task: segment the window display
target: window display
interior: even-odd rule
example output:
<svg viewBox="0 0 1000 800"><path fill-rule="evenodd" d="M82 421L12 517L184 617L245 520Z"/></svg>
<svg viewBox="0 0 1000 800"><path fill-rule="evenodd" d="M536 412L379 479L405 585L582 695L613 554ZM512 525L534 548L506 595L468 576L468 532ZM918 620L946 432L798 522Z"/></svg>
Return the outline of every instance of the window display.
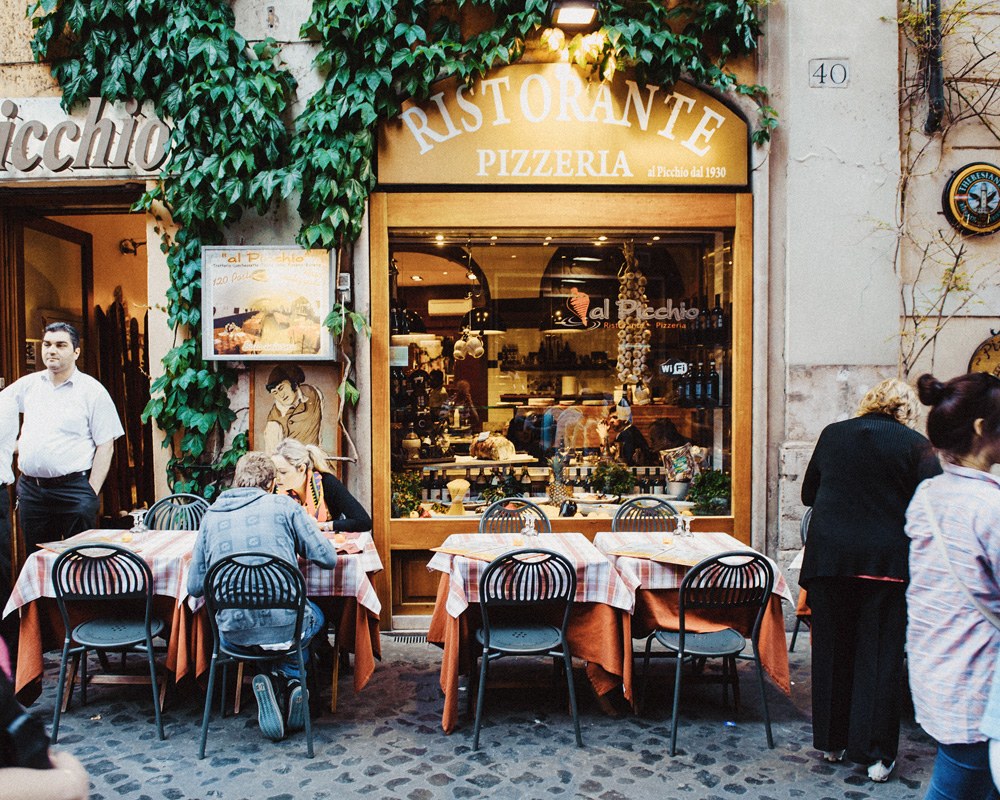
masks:
<svg viewBox="0 0 1000 800"><path fill-rule="evenodd" d="M545 231L516 232L390 231L391 414L392 470L415 495L419 484L419 504L394 502L395 516L459 514L502 496L521 495L565 510L588 503L612 503L629 494L660 495L680 501L694 475L709 470L731 471L732 241L731 231L647 231L600 235ZM454 503L447 485L457 479L468 482L462 502Z"/></svg>

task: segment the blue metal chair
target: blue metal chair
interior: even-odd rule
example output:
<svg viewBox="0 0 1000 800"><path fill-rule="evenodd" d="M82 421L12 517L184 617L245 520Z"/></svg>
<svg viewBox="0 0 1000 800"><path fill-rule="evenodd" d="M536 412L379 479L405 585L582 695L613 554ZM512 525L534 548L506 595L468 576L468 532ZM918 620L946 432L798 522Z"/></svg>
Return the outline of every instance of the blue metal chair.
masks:
<svg viewBox="0 0 1000 800"><path fill-rule="evenodd" d="M728 700L727 689L732 684L735 704L739 706L739 680L736 665L737 657L753 660L756 664L761 693L767 738L769 749L774 747L759 649L760 626L773 588L774 572L766 558L756 553L744 551L731 551L709 557L696 564L684 577L679 592L679 627L678 631L656 630L647 638L643 670L643 699L646 691L651 648L654 640L676 655L676 664L671 731L670 754L675 756L683 665L685 658L701 659L718 658L723 660L722 684L724 701ZM732 628L710 633L691 633L686 630L686 617L689 612L701 610L731 612L738 609L756 610L750 638L753 656L740 656L747 644L746 637ZM706 676L698 676L702 680L715 680Z"/></svg>
<svg viewBox="0 0 1000 800"><path fill-rule="evenodd" d="M624 531L635 532L664 532L676 526L676 521L671 526L671 521L675 520L677 513L675 507L661 497L651 496L639 496L628 500L620 506L612 520L612 532Z"/></svg>
<svg viewBox="0 0 1000 800"><path fill-rule="evenodd" d="M796 642L800 627L803 623L807 627L811 625L809 616L802 616L796 615L796 619L789 647L789 653L794 652ZM800 524L800 537L803 548L805 546L808 533L808 529L813 511L813 507L807 507Z"/></svg>
<svg viewBox="0 0 1000 800"><path fill-rule="evenodd" d="M147 512L143 520L144 526L151 530L197 530L205 513L209 507L209 503L204 499L196 495L179 493L167 496L154 503Z"/></svg>
<svg viewBox="0 0 1000 800"><path fill-rule="evenodd" d="M566 636L569 616L576 590L576 569L566 557L553 551L539 548L526 548L511 552L490 562L481 575L479 586L482 627L476 631L476 639L483 648L475 716L473 749L478 750L489 663L505 656L543 656L563 659L577 745L583 747L573 681L571 655ZM543 608L564 606L560 625L531 622ZM514 609L515 615L503 613ZM494 612L498 612L502 619L498 619Z"/></svg>
<svg viewBox="0 0 1000 800"><path fill-rule="evenodd" d="M529 517L534 518L536 530L541 533L551 533L551 524L549 518L539 506L528 500L518 497L508 497L496 501L485 509L479 523L479 533L515 533L521 531Z"/></svg>
<svg viewBox="0 0 1000 800"><path fill-rule="evenodd" d="M165 738L162 724L152 639L161 633L165 626L162 620L152 616L153 579L150 567L142 558L126 548L108 543L86 543L69 548L58 556L53 564L52 577L58 607L65 631L59 674L53 724L52 741L57 742L65 689L67 669L71 659L79 660L82 702L87 703L88 667L88 652L94 651L103 656L108 651L125 653L131 651L145 653L147 657L157 731L161 740ZM107 607L107 615L92 618L75 626L71 625L68 603L102 601ZM127 609L129 603L145 606L142 614L130 614Z"/></svg>
<svg viewBox="0 0 1000 800"><path fill-rule="evenodd" d="M223 670L221 689L220 714L225 715L226 676L229 664L244 662L266 663L282 661L292 654L296 657L304 691L308 683L301 638L306 595L304 578L298 567L268 553L246 552L228 556L213 564L206 576L204 586L206 608L213 634L213 649L211 658L198 757L204 759L216 672L220 665ZM295 612L295 624L291 647L283 650L264 650L258 647L244 647L227 642L221 637L217 617L219 611L234 610L289 610ZM307 742L307 753L310 758L314 756L311 723L307 698L304 725Z"/></svg>

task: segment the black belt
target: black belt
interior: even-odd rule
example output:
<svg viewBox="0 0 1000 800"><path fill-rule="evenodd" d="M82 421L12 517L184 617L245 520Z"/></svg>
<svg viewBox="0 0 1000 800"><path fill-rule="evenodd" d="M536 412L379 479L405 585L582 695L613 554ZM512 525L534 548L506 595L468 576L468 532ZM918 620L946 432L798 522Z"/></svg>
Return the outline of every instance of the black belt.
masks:
<svg viewBox="0 0 1000 800"><path fill-rule="evenodd" d="M25 480L42 488L63 485L72 482L81 478L89 478L89 470L66 474L65 475L47 478L43 477L36 477L22 474L21 479Z"/></svg>

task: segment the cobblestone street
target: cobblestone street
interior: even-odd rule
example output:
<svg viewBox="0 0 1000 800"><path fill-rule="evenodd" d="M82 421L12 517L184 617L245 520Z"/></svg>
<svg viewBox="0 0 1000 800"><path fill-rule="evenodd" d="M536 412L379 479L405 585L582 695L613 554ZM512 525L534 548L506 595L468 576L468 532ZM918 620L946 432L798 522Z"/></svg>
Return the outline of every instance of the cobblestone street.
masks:
<svg viewBox="0 0 1000 800"><path fill-rule="evenodd" d="M839 800L922 798L933 760L933 742L910 720L904 722L897 769L887 784L873 785L858 765L824 763L810 744L808 650L802 639L792 659L792 698L768 686L776 748L767 750L752 665L741 664L743 706L738 715L722 706L719 687L692 684L684 689L677 757L669 757L669 690L662 688L673 668L661 662L645 716L608 717L599 708L580 669L576 673L585 748L576 749L567 708L547 685L549 670L512 662L508 670L536 670L543 690L498 688L489 692L480 752L471 751L471 718L463 717L461 727L449 736L440 727L442 701L438 683L440 650L423 642L405 643L384 635L383 660L367 688L357 696L342 674L339 713L323 715L314 725L316 758L307 759L303 733L274 744L259 735L252 692L244 690L244 709L238 717L212 718L206 760L196 759L201 707L197 692L174 699L164 714L167 741L157 741L146 687L123 688L121 700L107 701L115 689L95 686L85 709L76 701L62 721L59 746L75 753L91 773L92 800L195 799L298 800L302 798L591 798L598 800L681 798L693 800L732 798ZM51 719L55 663L48 654L45 692L32 710Z"/></svg>

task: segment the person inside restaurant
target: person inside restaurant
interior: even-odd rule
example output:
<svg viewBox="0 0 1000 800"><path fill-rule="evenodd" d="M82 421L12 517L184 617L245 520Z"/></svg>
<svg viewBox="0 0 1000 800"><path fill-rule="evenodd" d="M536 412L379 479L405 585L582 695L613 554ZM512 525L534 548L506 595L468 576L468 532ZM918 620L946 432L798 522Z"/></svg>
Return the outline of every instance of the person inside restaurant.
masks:
<svg viewBox="0 0 1000 800"><path fill-rule="evenodd" d="M275 466L268 454L250 451L237 461L232 488L223 492L207 511L196 538L188 580L188 592L195 597L203 596L206 575L215 562L234 553L253 551L268 553L296 565L299 555L323 567L332 569L336 565L337 553L332 543L323 536L303 506L290 498L272 493L275 483ZM292 731L304 728L308 704L304 680L293 657L274 665L273 673L254 675L252 685L258 706L258 720L261 731L268 738L276 741L284 738L286 730ZM235 645L268 647L289 642L294 632L296 611L274 609L252 612L248 610L220 610L217 620L221 637ZM301 635L304 646L326 625L320 608L307 598Z"/></svg>
<svg viewBox="0 0 1000 800"><path fill-rule="evenodd" d="M276 492L288 496L304 507L323 531L366 531L371 529L372 521L369 514L332 471L328 465L326 454L317 446L304 444L294 438L286 438L277 444L272 456L276 472Z"/></svg>

